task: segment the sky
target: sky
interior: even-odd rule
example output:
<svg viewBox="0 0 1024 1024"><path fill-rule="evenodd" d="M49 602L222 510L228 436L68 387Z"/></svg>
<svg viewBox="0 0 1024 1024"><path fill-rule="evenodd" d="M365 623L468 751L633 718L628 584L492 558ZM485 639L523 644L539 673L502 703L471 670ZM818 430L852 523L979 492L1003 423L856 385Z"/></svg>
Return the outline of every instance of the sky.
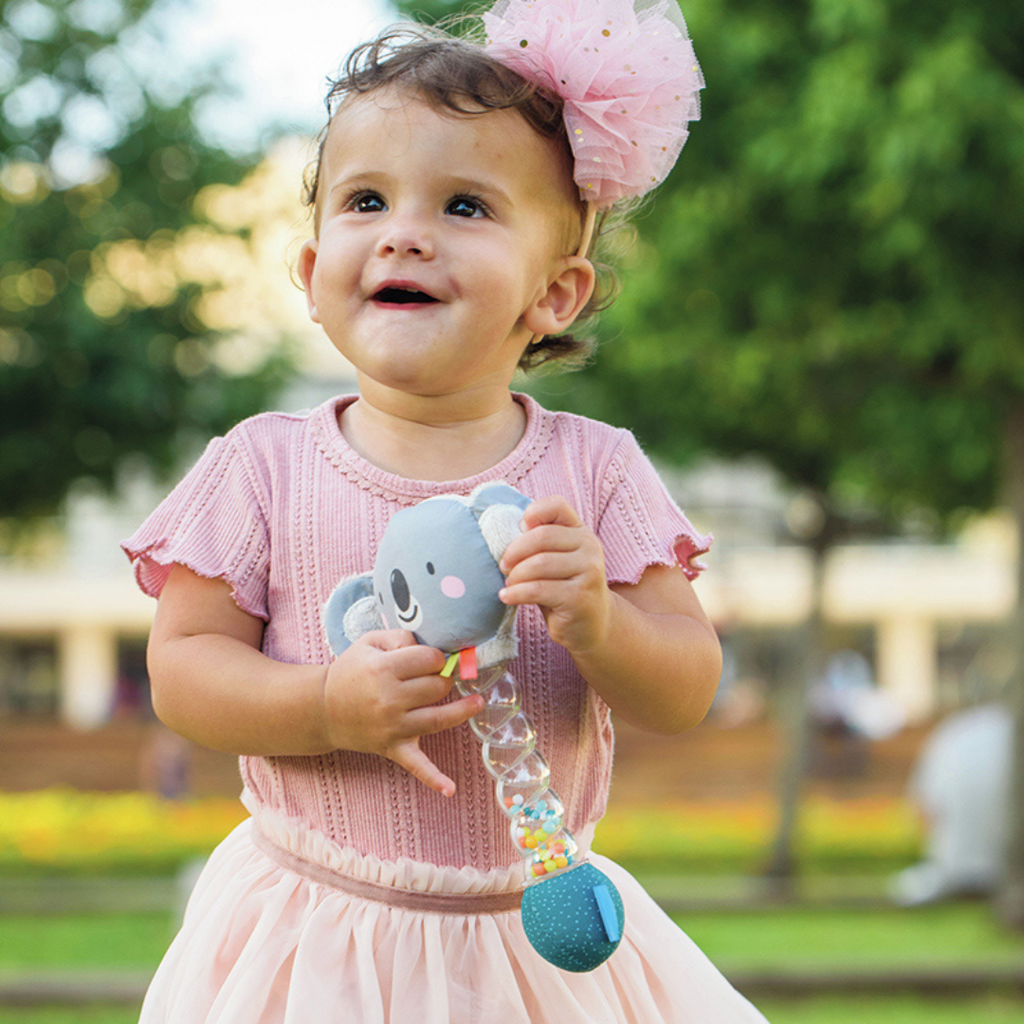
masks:
<svg viewBox="0 0 1024 1024"><path fill-rule="evenodd" d="M262 129L278 120L302 133L319 131L325 116L324 100L326 77L336 71L352 48L398 18L384 0L171 0L161 21L174 57L184 67L220 57L228 79L239 95L214 98L202 113L202 128L224 144L243 148L258 140Z"/></svg>
<svg viewBox="0 0 1024 1024"><path fill-rule="evenodd" d="M19 84L18 39L50 40L56 37L65 16L78 28L105 33L120 26L124 7L121 0L11 0L0 26L0 98L5 118L27 128L39 118L61 112L67 134L65 152L54 156L59 178L88 178L91 153L113 145L141 104L138 81L173 105L201 79L204 69L217 63L228 86L208 99L196 118L205 135L231 149L261 149L261 137L274 124L312 135L322 127L327 79L339 69L350 50L398 18L386 0L158 0L139 24L120 31L118 52L100 51L90 58L90 76L103 87L104 99L80 94L69 100L46 74L27 74Z"/></svg>

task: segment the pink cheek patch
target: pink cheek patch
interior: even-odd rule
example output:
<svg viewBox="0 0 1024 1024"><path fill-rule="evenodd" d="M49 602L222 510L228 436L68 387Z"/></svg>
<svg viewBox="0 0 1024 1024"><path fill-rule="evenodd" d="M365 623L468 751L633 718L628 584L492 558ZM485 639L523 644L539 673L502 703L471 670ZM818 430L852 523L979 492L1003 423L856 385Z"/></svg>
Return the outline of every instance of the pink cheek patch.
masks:
<svg viewBox="0 0 1024 1024"><path fill-rule="evenodd" d="M464 583L460 578L451 575L443 577L441 581L441 591L446 597L454 599L461 598L466 593L466 588Z"/></svg>

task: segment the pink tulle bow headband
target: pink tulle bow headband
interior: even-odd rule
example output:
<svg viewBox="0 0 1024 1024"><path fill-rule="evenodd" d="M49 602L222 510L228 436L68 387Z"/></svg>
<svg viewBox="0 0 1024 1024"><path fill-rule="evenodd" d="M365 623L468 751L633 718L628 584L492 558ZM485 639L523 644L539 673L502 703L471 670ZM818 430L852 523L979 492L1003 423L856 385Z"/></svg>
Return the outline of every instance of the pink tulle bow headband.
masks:
<svg viewBox="0 0 1024 1024"><path fill-rule="evenodd" d="M563 98L565 123L575 158L575 180L584 199L601 208L623 198L643 196L669 174L688 136L689 122L700 117L699 91L705 84L681 13L674 0L498 0L482 18L488 37L487 52L529 80L541 82Z"/></svg>

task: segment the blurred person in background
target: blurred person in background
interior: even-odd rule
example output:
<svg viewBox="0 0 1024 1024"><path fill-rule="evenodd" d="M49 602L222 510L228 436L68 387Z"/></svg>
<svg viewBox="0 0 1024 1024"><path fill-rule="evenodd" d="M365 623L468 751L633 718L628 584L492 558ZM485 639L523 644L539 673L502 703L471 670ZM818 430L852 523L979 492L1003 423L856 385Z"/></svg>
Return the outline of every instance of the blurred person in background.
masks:
<svg viewBox="0 0 1024 1024"><path fill-rule="evenodd" d="M987 703L953 714L936 728L923 749L910 781L910 795L924 816L926 827L925 860L895 876L891 889L892 898L900 905L914 906L957 895L984 895L993 891L1000 877L1007 834L1006 809L1008 805L1011 768L1012 715L998 703Z"/></svg>

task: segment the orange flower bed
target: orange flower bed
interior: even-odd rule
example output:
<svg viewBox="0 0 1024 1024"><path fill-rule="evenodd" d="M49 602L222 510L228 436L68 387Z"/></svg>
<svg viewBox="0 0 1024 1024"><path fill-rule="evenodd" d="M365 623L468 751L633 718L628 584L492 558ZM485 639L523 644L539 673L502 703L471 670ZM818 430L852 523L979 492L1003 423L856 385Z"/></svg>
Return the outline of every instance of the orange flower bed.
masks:
<svg viewBox="0 0 1024 1024"><path fill-rule="evenodd" d="M51 789L25 793L0 793L0 867L94 868L107 866L170 867L206 853L247 815L237 800L217 798L170 803L150 794L136 793L101 794L62 789Z"/></svg>
<svg viewBox="0 0 1024 1024"><path fill-rule="evenodd" d="M209 798L172 802L144 793L110 794L88 793L65 789L52 789L27 793L0 793L0 869L38 868L100 870L107 868L150 870L172 869L190 859L205 855L247 815L237 799ZM612 809L598 827L595 849L627 864L671 870L754 871L763 860L774 835L776 810L768 800L737 802L677 802ZM832 869L877 867L886 868L911 861L921 853L921 828L910 804L897 800L865 799L839 802L811 796L803 805L797 842L797 856L808 865Z"/></svg>
<svg viewBox="0 0 1024 1024"><path fill-rule="evenodd" d="M763 862L777 828L777 809L770 800L677 802L611 809L598 827L594 849L629 864L684 869L754 871ZM911 862L920 855L922 843L921 824L913 808L907 801L891 799L864 799L836 801L815 796L807 798L802 805L796 841L797 858L810 865L835 869L845 867L886 867Z"/></svg>

